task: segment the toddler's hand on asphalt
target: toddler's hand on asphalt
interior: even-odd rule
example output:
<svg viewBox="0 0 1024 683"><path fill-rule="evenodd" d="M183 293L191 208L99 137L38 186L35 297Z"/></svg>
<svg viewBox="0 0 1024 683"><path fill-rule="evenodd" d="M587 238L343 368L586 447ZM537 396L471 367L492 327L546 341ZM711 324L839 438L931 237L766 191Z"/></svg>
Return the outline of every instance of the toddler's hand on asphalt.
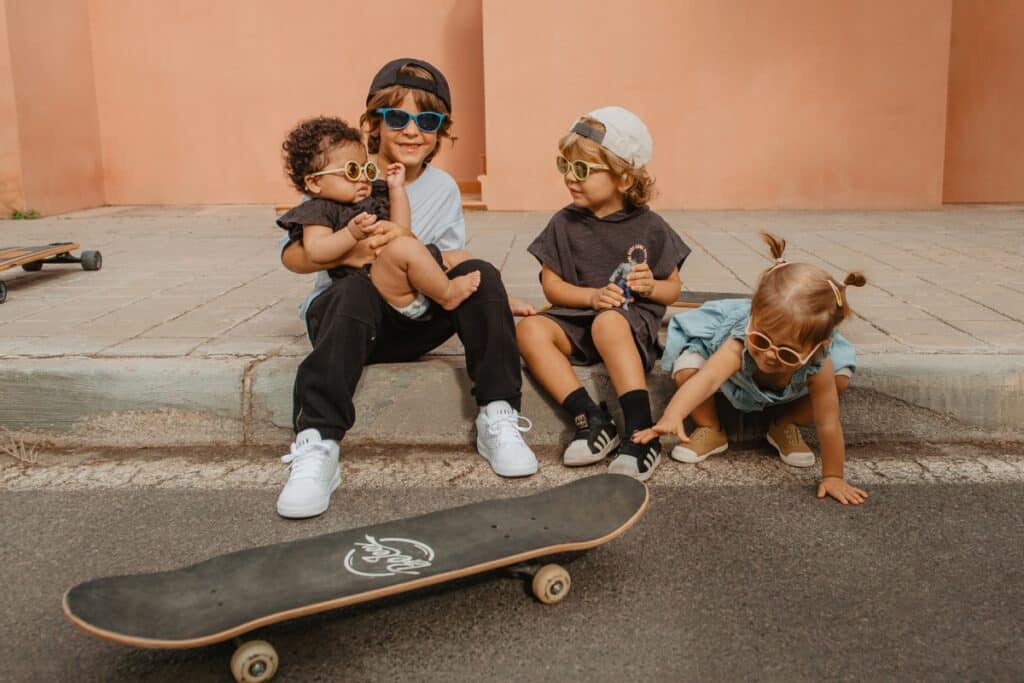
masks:
<svg viewBox="0 0 1024 683"><path fill-rule="evenodd" d="M655 280L652 272L648 264L644 263L634 265L632 270L627 277L627 283L634 294L645 297L649 297L653 293L655 285Z"/></svg>
<svg viewBox="0 0 1024 683"><path fill-rule="evenodd" d="M376 225L377 217L366 212L362 212L349 221L346 226L352 236L358 241L365 239L379 231Z"/></svg>
<svg viewBox="0 0 1024 683"><path fill-rule="evenodd" d="M590 303L593 310L603 310L621 306L625 301L622 289L613 283L608 283L602 288L593 290Z"/></svg>
<svg viewBox="0 0 1024 683"><path fill-rule="evenodd" d="M682 442L689 442L689 439L685 431L682 420L676 421L662 418L654 425L647 429L636 431L632 436L633 443L646 444L655 438L666 435L674 435Z"/></svg>
<svg viewBox="0 0 1024 683"><path fill-rule="evenodd" d="M858 505L863 503L868 497L868 493L862 489L852 486L839 477L825 477L819 484L817 491L817 498L821 499L827 495L835 499L844 505L851 504Z"/></svg>
<svg viewBox="0 0 1024 683"><path fill-rule="evenodd" d="M389 165L386 170L386 180L389 188L394 189L404 186L406 177L406 169L404 165L396 162Z"/></svg>

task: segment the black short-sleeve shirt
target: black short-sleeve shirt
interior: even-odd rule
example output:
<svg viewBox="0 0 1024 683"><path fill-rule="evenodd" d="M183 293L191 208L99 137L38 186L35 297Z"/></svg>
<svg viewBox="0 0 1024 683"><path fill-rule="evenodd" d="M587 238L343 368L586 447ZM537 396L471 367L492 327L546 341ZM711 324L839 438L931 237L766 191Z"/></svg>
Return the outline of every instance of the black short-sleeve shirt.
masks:
<svg viewBox="0 0 1024 683"><path fill-rule="evenodd" d="M648 207L628 207L601 219L587 209L569 205L555 214L546 227L528 247L528 252L569 284L581 287L599 288L605 286L615 269L624 262L635 245L642 245L646 251L647 262L655 279L665 279L676 269L680 269L691 250L664 219ZM658 332L666 306L639 297L629 304L629 309L620 311L628 320L638 343L642 340L652 354L659 353ZM554 318L592 318L598 313L591 309L578 309L555 306L545 312Z"/></svg>
<svg viewBox="0 0 1024 683"><path fill-rule="evenodd" d="M378 219L385 220L389 218L389 204L386 184L382 182L375 182L370 196L352 204L346 204L323 198L313 198L296 206L278 218L277 225L288 232L290 241L302 241L303 227L307 225L322 225L330 228L336 232L344 228L351 219L363 212L375 215Z"/></svg>

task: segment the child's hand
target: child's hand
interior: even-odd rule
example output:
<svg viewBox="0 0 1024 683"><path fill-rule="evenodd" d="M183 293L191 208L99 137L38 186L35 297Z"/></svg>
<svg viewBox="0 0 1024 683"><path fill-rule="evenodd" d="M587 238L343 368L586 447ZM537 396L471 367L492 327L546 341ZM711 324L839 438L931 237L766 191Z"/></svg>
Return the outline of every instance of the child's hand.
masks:
<svg viewBox="0 0 1024 683"><path fill-rule="evenodd" d="M625 302L625 298L622 289L613 283L609 283L599 289L594 289L591 296L590 305L594 310L604 310L620 306Z"/></svg>
<svg viewBox="0 0 1024 683"><path fill-rule="evenodd" d="M379 232L379 226L376 225L377 221L377 217L366 212L362 212L353 218L346 224L346 228L358 242Z"/></svg>
<svg viewBox="0 0 1024 683"><path fill-rule="evenodd" d="M374 257L378 256L383 248L393 240L403 234L402 229L393 222L385 220L379 220L374 225L375 231L368 240L367 244L373 252Z"/></svg>
<svg viewBox="0 0 1024 683"><path fill-rule="evenodd" d="M535 307L527 301L520 298L509 296L509 306L513 315L519 317L529 317L537 314Z"/></svg>
<svg viewBox="0 0 1024 683"><path fill-rule="evenodd" d="M386 181L389 189L395 189L403 187L405 183L406 173L406 169L404 165L396 162L389 165L386 170Z"/></svg>
<svg viewBox="0 0 1024 683"><path fill-rule="evenodd" d="M650 428L638 431L633 434L631 440L635 443L646 444L655 438L666 435L674 435L682 442L687 443L690 441L685 431L682 420L666 419L664 415L657 423Z"/></svg>
<svg viewBox="0 0 1024 683"><path fill-rule="evenodd" d="M828 495L845 505L850 504L860 505L868 498L867 492L859 488L849 485L845 480L840 477L825 477L819 484L817 491L817 498L823 498Z"/></svg>
<svg viewBox="0 0 1024 683"><path fill-rule="evenodd" d="M632 292L638 296L648 297L654 292L655 282L652 271L647 263L634 264L632 271L627 275L627 282Z"/></svg>

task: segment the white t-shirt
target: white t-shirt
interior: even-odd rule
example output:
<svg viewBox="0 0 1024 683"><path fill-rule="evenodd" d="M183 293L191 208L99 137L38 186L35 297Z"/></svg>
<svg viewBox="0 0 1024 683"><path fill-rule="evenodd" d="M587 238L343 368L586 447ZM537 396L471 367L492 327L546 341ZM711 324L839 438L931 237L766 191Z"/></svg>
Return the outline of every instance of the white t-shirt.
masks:
<svg viewBox="0 0 1024 683"><path fill-rule="evenodd" d="M435 244L442 252L465 248L466 232L461 203L461 195L456 182L448 173L427 164L419 177L405 186L409 199L411 211L411 230L423 244ZM329 287L332 281L325 270L317 273L313 289L299 305L299 317L304 320L309 306L313 299ZM278 244L282 252L289 242L288 236L283 236Z"/></svg>

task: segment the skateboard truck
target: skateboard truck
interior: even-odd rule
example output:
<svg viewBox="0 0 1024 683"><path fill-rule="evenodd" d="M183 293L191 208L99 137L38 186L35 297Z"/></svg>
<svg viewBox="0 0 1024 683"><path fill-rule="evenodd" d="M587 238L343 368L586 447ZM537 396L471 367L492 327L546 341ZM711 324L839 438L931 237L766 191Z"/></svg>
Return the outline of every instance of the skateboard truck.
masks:
<svg viewBox="0 0 1024 683"><path fill-rule="evenodd" d="M74 250L79 249L80 244L72 242L57 242L42 246L0 248L0 271L9 269L20 265L25 272L33 272L40 271L44 264L80 264L84 270L91 271L99 270L102 266L102 254L98 251L86 250L81 252L81 256L77 257L70 254ZM0 303L5 303L7 296L7 284L0 280Z"/></svg>

